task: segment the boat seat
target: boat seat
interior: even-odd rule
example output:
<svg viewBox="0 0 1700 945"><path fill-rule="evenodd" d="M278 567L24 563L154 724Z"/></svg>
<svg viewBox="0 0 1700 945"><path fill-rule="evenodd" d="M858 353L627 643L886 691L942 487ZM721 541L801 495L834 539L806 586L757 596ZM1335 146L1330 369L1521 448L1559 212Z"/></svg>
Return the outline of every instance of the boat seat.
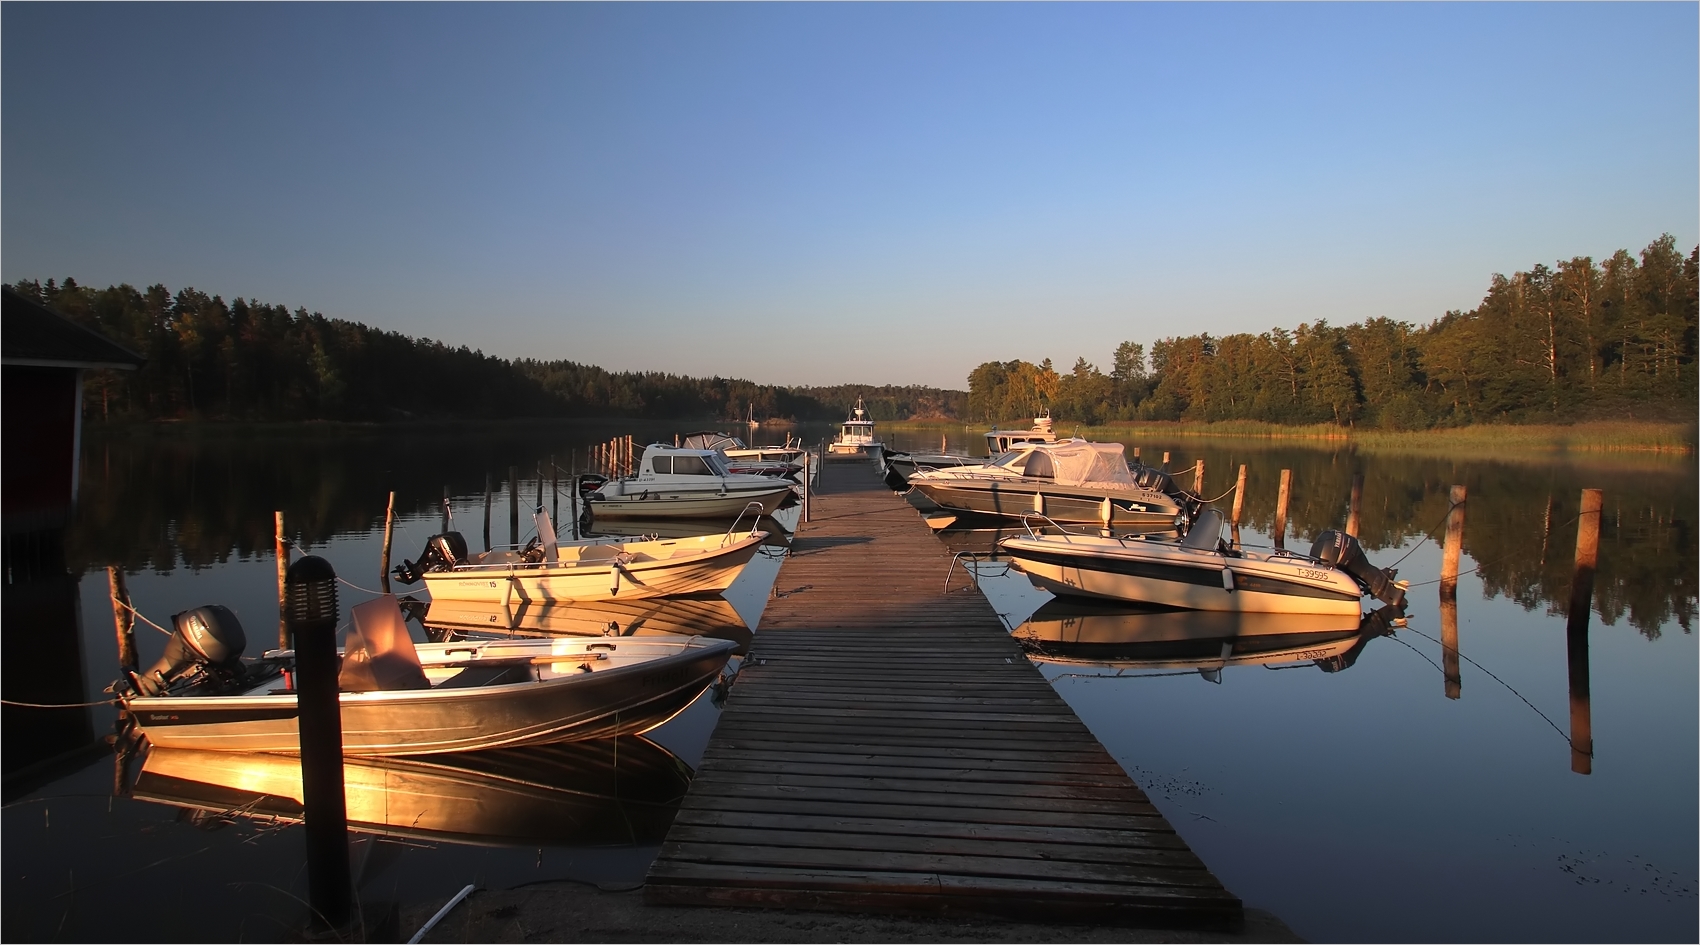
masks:
<svg viewBox="0 0 1700 945"><path fill-rule="evenodd" d="M528 682L534 679L529 658L511 660L485 661L478 665L467 666L455 675L438 684L433 688L470 688Z"/></svg>
<svg viewBox="0 0 1700 945"><path fill-rule="evenodd" d="M526 563L521 552L507 550L485 552L476 559L476 564L487 565L516 564Z"/></svg>
<svg viewBox="0 0 1700 945"><path fill-rule="evenodd" d="M396 596L385 595L352 608L352 626L346 638L338 678L339 690L351 692L421 689L430 688Z"/></svg>
<svg viewBox="0 0 1700 945"><path fill-rule="evenodd" d="M1182 547L1194 550L1217 551L1224 519L1221 512L1213 508L1205 508L1197 516L1181 543Z"/></svg>
<svg viewBox="0 0 1700 945"><path fill-rule="evenodd" d="M619 556L622 550L619 546L603 544L604 545L591 545L580 547L578 557L582 560L608 560Z"/></svg>

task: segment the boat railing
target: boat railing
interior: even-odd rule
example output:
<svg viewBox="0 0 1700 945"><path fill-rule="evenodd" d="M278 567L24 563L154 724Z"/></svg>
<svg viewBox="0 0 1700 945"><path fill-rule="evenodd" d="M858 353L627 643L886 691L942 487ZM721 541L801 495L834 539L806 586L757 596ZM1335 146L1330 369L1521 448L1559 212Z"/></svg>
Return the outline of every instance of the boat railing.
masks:
<svg viewBox="0 0 1700 945"><path fill-rule="evenodd" d="M743 517L753 509L756 511L748 537L753 537L758 530L760 518L763 513L762 503L757 501L751 501L740 511L729 528L721 543L721 547L725 547L729 543L735 540L733 536L737 531Z"/></svg>
<svg viewBox="0 0 1700 945"><path fill-rule="evenodd" d="M1070 534L1065 527L1042 513L1029 511L1022 514L1021 521L1022 525L1027 531L1028 537L1036 539L1042 536L1042 532L1035 532L1031 520L1037 518L1057 530L1057 532L1066 542L1070 541Z"/></svg>

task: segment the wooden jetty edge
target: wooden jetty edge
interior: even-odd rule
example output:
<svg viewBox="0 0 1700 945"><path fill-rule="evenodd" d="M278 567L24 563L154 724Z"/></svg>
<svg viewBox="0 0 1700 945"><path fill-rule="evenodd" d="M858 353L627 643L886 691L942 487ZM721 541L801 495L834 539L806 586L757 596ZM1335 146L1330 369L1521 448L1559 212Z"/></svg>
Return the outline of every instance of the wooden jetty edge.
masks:
<svg viewBox="0 0 1700 945"><path fill-rule="evenodd" d="M798 534L690 790L647 878L645 898L651 904L755 906L832 911L982 915L1071 923L1238 928L1243 910L1022 653L982 594L959 575L951 592L942 589L951 558L910 506L881 484L869 463L834 462Z"/></svg>

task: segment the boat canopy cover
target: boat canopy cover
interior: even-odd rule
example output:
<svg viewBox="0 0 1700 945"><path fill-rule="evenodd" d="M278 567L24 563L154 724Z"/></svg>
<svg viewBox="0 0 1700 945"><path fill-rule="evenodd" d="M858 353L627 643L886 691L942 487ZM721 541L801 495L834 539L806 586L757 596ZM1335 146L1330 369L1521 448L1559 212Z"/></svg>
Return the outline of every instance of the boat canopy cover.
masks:
<svg viewBox="0 0 1700 945"><path fill-rule="evenodd" d="M745 443L738 437L723 433L707 431L688 434L683 437L681 444L683 448L714 450L745 449Z"/></svg>
<svg viewBox="0 0 1700 945"><path fill-rule="evenodd" d="M1031 451L1034 455L1045 454L1051 459L1056 483L1066 485L1109 485L1134 486L1132 476L1124 456L1124 446L1119 443L1099 443L1076 438L1048 444L1036 444ZM1033 467L1033 458L1029 457L1029 468Z"/></svg>

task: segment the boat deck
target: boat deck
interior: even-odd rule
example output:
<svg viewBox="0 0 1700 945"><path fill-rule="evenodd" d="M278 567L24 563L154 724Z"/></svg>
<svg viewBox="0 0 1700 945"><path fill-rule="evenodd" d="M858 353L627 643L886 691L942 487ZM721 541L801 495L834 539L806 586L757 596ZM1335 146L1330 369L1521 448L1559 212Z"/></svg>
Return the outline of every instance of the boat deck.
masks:
<svg viewBox="0 0 1700 945"><path fill-rule="evenodd" d="M654 904L762 906L833 911L992 915L1026 920L1231 928L1241 923L1241 903L1221 885L1023 654L982 594L959 572L943 590L951 555L904 500L882 486L872 462L826 463L809 523L800 526L746 660L668 837L648 875L645 898Z"/></svg>

